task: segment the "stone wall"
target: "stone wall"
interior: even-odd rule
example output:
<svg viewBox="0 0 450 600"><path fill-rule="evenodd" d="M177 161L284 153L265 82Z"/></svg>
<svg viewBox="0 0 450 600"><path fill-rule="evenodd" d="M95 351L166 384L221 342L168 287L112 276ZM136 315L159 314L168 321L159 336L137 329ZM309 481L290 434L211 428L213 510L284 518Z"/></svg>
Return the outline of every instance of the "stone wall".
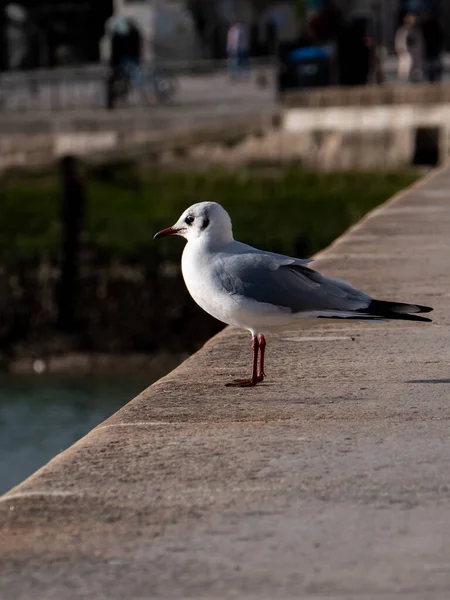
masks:
<svg viewBox="0 0 450 600"><path fill-rule="evenodd" d="M105 119L95 113L90 117L79 118L75 115L63 119L53 116L46 118L40 117L35 120L13 120L0 122L0 170L18 166L45 166L66 155L72 155L102 161L119 158L140 158L155 159L171 151L184 153L190 148L209 142L219 143L227 146L235 140L250 135L270 130L275 111L243 117L235 116L218 117L214 114L210 118L204 117L200 123L188 122L173 125L169 119L152 119L147 113L135 111L127 116L115 115Z"/></svg>
<svg viewBox="0 0 450 600"><path fill-rule="evenodd" d="M283 93L280 99L284 107L308 107L312 108L327 107L357 106L362 107L386 105L413 105L417 106L439 104L444 104L450 102L450 84L444 84L438 85L426 83L421 84L373 85L354 87L331 87L290 91Z"/></svg>
<svg viewBox="0 0 450 600"><path fill-rule="evenodd" d="M314 170L332 171L341 170L386 170L406 167L412 164L415 156L415 136L411 130L381 131L364 132L352 131L342 132L322 129L296 133L280 130L267 133L262 137L250 135L231 148L221 144L201 144L191 148L183 160L184 165L188 159L194 164L238 165L244 163L276 164L294 162L300 162L307 168ZM166 154L163 160L176 162L176 155Z"/></svg>
<svg viewBox="0 0 450 600"><path fill-rule="evenodd" d="M0 120L0 169L15 166L46 164L68 154L82 156L92 160L122 157L162 160L174 160L181 155L198 162L230 163L252 161L284 161L299 160L309 167L317 169L394 168L410 165L417 156L417 142L421 140L429 144L435 139L434 154L439 158L433 163L445 161L448 156L448 124L450 120L450 85L435 86L425 84L414 86L372 86L348 89L330 88L285 94L282 105L248 115L200 115L196 121L180 118L174 122L170 115L157 118L147 111L137 110L112 115L97 111L87 116L70 115L11 118ZM426 136L418 133L428 131Z"/></svg>
<svg viewBox="0 0 450 600"><path fill-rule="evenodd" d="M307 165L313 164L322 168L377 168L406 166L417 161L417 157L427 154L437 157L428 164L443 162L448 158L448 124L450 120L450 85L422 85L374 86L351 88L330 88L293 92L283 96L283 110L282 127L284 134L284 143L295 156L303 156ZM421 148L420 144L425 144L427 148Z"/></svg>

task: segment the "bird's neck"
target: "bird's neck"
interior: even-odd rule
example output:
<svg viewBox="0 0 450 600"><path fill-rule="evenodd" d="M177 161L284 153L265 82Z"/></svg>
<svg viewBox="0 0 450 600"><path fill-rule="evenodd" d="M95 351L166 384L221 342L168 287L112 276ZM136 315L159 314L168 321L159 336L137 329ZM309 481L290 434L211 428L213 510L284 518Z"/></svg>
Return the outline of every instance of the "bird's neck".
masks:
<svg viewBox="0 0 450 600"><path fill-rule="evenodd" d="M193 243L196 247L201 248L208 251L216 251L230 244L234 241L232 236L229 232L215 231L210 234L208 233L196 239L189 242L189 243Z"/></svg>

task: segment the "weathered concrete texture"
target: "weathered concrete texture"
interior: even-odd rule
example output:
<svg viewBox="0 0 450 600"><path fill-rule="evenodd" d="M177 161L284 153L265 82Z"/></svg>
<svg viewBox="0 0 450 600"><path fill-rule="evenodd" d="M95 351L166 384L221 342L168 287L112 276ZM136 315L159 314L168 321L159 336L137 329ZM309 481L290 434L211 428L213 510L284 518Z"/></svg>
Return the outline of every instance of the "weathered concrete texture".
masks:
<svg viewBox="0 0 450 600"><path fill-rule="evenodd" d="M282 94L282 100L284 105L299 107L319 107L358 106L403 105L431 105L448 103L450 98L450 86L447 82L439 86L424 82L413 86L407 83L394 85L374 85L350 87L331 87L288 91Z"/></svg>
<svg viewBox="0 0 450 600"><path fill-rule="evenodd" d="M262 136L249 134L242 141L231 148L220 142L192 145L186 155L197 164L238 164L269 161L276 164L298 161L307 168L324 171L349 170L392 170L396 168L408 168L413 164L416 149L415 132L413 128L397 130L387 129L379 131L340 131L336 129L322 129L323 123L312 110L308 109L311 128L306 131L286 131L284 128L269 130ZM445 137L442 133L442 142L436 150L437 156L446 158L447 154L444 143ZM175 160L172 154L169 159ZM353 124L357 127L356 119Z"/></svg>
<svg viewBox="0 0 450 600"><path fill-rule="evenodd" d="M450 593L450 431L450 318L448 308L450 293L450 169L437 173L370 216L321 255L315 265L324 271L345 277L379 297L418 301L436 306L434 324L350 324L322 323L315 329L285 333L269 338L266 384L250 389L228 389L223 384L233 376L248 373L249 336L227 329L172 374L155 384L100 427L1 499L0 598L56 600L84 598L331 598L335 599L448 598Z"/></svg>
<svg viewBox="0 0 450 600"><path fill-rule="evenodd" d="M51 164L58 158L67 154L102 160L114 158L157 157L168 150L185 150L197 144L209 142L224 143L256 133L260 134L270 129L274 118L278 118L278 112L272 103L264 99L259 103L241 103L195 107L159 107L152 109L123 109L112 112L104 111L79 111L43 116L37 112L26 115L9 115L0 119L0 170L15 166L46 165Z"/></svg>
<svg viewBox="0 0 450 600"><path fill-rule="evenodd" d="M361 168L365 169L392 168L416 164L430 164L435 165L447 162L449 154L449 128L450 110L448 100L450 93L450 85L437 86L425 83L417 86L404 85L390 86L365 86L354 88L331 88L290 92L282 97L283 107L282 122L284 146L293 157L301 158L307 166L321 165L324 169L341 168Z"/></svg>

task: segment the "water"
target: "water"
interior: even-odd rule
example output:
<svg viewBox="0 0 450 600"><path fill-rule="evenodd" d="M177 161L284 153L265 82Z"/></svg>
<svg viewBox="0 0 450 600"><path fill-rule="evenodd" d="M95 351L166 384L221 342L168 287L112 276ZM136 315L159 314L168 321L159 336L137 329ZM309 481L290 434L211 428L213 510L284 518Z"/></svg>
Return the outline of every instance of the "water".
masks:
<svg viewBox="0 0 450 600"><path fill-rule="evenodd" d="M73 378L0 376L0 494L5 492L28 476L61 451L68 447L138 394L153 381L150 377L141 374L137 376L115 377L81 377Z"/></svg>

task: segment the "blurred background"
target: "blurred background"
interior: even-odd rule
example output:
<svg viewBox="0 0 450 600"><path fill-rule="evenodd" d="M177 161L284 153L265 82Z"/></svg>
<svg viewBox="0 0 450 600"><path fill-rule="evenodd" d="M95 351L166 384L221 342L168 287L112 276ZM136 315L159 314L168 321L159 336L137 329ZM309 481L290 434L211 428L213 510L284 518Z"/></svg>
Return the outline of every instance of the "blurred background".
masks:
<svg viewBox="0 0 450 600"><path fill-rule="evenodd" d="M188 296L179 269L182 240L153 243L152 234L169 225L192 203L208 200L220 202L232 215L236 237L250 244L297 256L308 257L327 245L370 210L447 157L447 141L440 123L447 119L450 33L450 3L434 0L25 0L3 4L0 14L0 492L6 491L107 417L197 349L223 326L201 311ZM398 108L417 104L422 109L404 114Z"/></svg>

